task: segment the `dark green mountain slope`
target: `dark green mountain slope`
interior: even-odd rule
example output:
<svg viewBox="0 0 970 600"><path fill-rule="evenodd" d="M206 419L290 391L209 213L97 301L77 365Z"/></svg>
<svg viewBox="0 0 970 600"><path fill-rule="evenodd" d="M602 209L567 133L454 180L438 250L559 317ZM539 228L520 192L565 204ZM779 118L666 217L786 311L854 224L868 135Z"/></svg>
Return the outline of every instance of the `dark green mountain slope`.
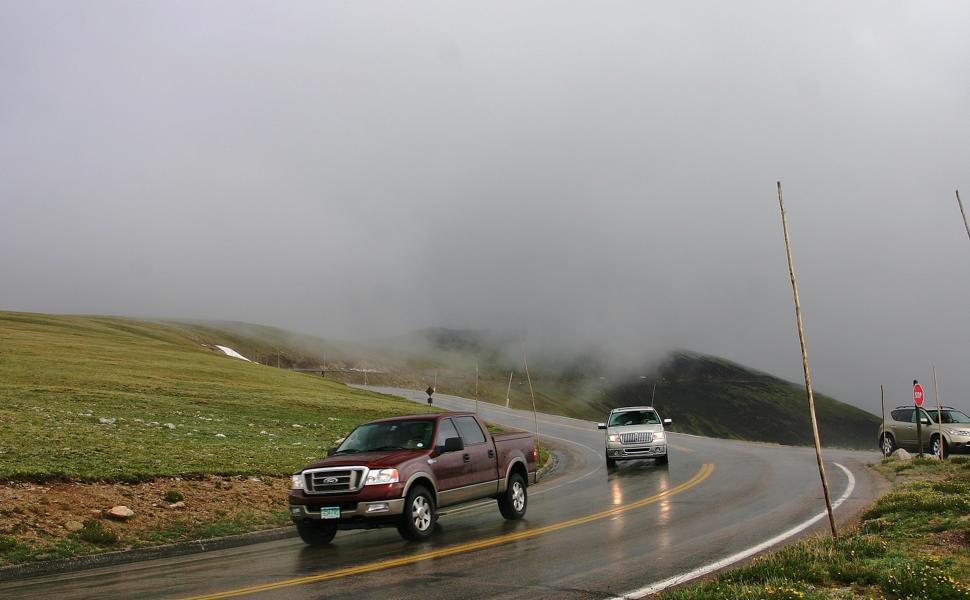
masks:
<svg viewBox="0 0 970 600"><path fill-rule="evenodd" d="M794 445L809 445L813 443L807 402L804 387L713 357L681 352L671 356L658 370L655 405L664 416L674 419L675 430L709 436L765 441ZM875 438L879 422L876 416L823 395L815 394L816 412L823 445L862 448L875 447ZM649 404L652 382L649 390L640 378L610 388L602 404L604 408L642 402Z"/></svg>

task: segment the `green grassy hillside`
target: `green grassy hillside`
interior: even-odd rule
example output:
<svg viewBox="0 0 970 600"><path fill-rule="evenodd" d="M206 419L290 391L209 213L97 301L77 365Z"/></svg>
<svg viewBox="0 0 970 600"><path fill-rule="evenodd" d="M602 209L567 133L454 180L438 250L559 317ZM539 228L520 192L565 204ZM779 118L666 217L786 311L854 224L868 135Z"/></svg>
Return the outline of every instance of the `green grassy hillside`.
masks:
<svg viewBox="0 0 970 600"><path fill-rule="evenodd" d="M45 480L59 478L90 480L137 480L161 476L196 474L286 474L324 453L325 449L359 422L383 416L417 412L422 407L402 400L354 390L337 382L242 361L202 346L186 327L116 318L48 315L0 312L0 479Z"/></svg>
<svg viewBox="0 0 970 600"><path fill-rule="evenodd" d="M588 352L565 360L533 357L531 373L539 411L598 421L603 419L612 407L649 403L656 382L656 404L664 415L675 419L674 431L710 436L803 445L813 443L804 387L718 358L687 352L674 353L658 367L620 374L601 362L597 352ZM317 367L325 361L332 367L370 368L380 372L367 374L367 382L373 385L396 385L422 389L437 380L438 392L476 397L475 366L479 365L478 396L483 401L505 404L510 373L514 371L509 399L513 408L531 409L529 389L521 358L509 358L517 344L513 336L495 336L473 331L429 329L386 341L352 345L303 336L296 336L270 328L248 328L231 323L192 327L193 334L210 343L227 343L265 354L289 338L299 340L293 366ZM824 395L815 396L823 445L859 448L873 448L878 417ZM358 371L328 372L328 376L352 383L364 383L364 374Z"/></svg>

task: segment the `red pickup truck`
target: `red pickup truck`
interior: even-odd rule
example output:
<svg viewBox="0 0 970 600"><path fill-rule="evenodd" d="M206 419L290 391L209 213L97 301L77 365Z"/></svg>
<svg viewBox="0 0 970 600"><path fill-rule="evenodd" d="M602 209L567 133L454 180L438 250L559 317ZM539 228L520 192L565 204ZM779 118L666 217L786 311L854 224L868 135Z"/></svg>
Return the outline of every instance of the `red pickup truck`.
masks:
<svg viewBox="0 0 970 600"><path fill-rule="evenodd" d="M523 431L491 435L475 414L452 412L381 419L360 425L337 447L329 449L327 458L310 465L293 475L289 501L290 515L303 541L311 545L329 544L338 530L395 526L406 540L422 540L432 536L439 508L486 498L496 498L501 514L507 519L521 519L527 511L527 486L536 482L538 454L534 436Z"/></svg>

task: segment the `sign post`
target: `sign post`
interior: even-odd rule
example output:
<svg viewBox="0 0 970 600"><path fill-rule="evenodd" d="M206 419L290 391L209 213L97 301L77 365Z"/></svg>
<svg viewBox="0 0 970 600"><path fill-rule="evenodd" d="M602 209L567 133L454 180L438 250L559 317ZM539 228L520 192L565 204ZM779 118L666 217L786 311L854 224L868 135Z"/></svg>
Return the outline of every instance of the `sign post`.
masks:
<svg viewBox="0 0 970 600"><path fill-rule="evenodd" d="M923 458L922 428L921 425L922 421L920 408L922 407L924 400L924 392L922 387L917 380L913 380L913 394L915 407L915 415L917 431L918 456Z"/></svg>
<svg viewBox="0 0 970 600"><path fill-rule="evenodd" d="M433 401L432 398L433 394L435 390L433 386L429 386L426 390L426 393L428 397L427 400L428 405L431 406Z"/></svg>

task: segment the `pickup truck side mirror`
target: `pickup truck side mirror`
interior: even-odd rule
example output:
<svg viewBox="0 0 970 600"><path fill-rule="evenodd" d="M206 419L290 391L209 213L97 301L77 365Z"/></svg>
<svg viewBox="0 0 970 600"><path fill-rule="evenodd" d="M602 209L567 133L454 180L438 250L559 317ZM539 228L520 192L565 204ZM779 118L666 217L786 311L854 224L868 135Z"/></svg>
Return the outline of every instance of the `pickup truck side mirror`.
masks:
<svg viewBox="0 0 970 600"><path fill-rule="evenodd" d="M607 429L607 427L605 423L598 423L597 428L601 430L603 430Z"/></svg>
<svg viewBox="0 0 970 600"><path fill-rule="evenodd" d="M327 455L328 457L334 455L337 449L337 447L335 446L327 449Z"/></svg>
<svg viewBox="0 0 970 600"><path fill-rule="evenodd" d="M436 448L439 454L444 453L460 451L464 449L464 445L460 437L450 437L445 440L444 445Z"/></svg>
<svg viewBox="0 0 970 600"><path fill-rule="evenodd" d="M670 418L667 418L663 419L663 424L664 426L668 426L672 424L672 419Z"/></svg>

